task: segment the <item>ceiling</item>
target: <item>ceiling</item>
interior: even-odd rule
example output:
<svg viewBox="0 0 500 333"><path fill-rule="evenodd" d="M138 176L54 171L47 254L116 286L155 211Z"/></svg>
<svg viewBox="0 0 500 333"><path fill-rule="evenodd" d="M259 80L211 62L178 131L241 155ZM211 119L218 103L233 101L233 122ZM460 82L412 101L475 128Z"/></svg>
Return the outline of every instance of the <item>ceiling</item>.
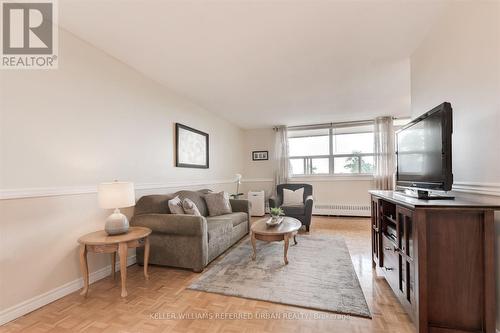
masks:
<svg viewBox="0 0 500 333"><path fill-rule="evenodd" d="M312 0L294 1L179 1L59 0L59 22L62 27L170 89L243 128L259 128L282 124L291 125L373 118L379 115L408 116L410 112L410 78L409 57L443 11L444 1L316 1Z"/></svg>

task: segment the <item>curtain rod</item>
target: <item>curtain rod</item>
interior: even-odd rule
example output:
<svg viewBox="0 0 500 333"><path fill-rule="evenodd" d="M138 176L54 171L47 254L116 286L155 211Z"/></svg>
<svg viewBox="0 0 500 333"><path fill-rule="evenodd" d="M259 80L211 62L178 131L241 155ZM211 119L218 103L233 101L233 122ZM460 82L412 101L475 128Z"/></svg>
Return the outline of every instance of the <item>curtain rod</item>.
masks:
<svg viewBox="0 0 500 333"><path fill-rule="evenodd" d="M354 126L359 125L357 126L366 125L371 125L374 123L374 119L370 120L351 121L339 122L335 122L315 124L308 125L304 125L288 126L287 129L290 130L299 130L312 129L331 128L329 127L336 128ZM272 129L276 130L283 126L276 126ZM392 117L393 120L399 119L401 118Z"/></svg>
<svg viewBox="0 0 500 333"><path fill-rule="evenodd" d="M324 123L320 124L304 125L292 126L288 127L288 130L292 130L313 129L327 128L334 127L345 127L359 125L357 126L364 125L370 125L374 123L374 121L372 120L363 120L361 121L356 121L336 122Z"/></svg>

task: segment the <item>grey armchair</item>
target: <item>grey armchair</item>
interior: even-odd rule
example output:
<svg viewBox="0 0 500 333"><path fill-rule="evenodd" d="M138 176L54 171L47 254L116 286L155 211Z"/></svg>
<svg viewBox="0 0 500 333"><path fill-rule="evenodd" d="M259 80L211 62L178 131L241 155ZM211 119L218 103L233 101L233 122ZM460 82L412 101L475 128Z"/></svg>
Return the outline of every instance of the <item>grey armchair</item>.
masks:
<svg viewBox="0 0 500 333"><path fill-rule="evenodd" d="M269 204L271 208L277 207L281 207L284 211L285 215L296 218L306 227L306 231L309 231L311 222L312 214L313 203L312 190L312 185L308 184L281 184L277 186L277 196L269 198ZM304 188L303 204L297 205L293 205L283 206L283 189L296 190L302 188Z"/></svg>

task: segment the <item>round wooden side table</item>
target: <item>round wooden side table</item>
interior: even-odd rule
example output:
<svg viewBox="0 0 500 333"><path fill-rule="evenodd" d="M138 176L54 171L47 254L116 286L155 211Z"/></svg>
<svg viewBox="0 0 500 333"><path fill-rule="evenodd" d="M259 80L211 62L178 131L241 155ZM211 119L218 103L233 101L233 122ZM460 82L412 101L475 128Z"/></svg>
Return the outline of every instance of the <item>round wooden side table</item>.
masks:
<svg viewBox="0 0 500 333"><path fill-rule="evenodd" d="M252 259L255 260L256 256L256 240L260 240L269 242L280 241L284 241L284 260L285 264L288 264L287 254L289 245L289 240L292 236L295 244L297 244L296 235L302 225L300 221L294 218L285 216L280 224L276 226L267 226L266 221L270 218L263 218L253 223L251 227L251 240L253 251Z"/></svg>
<svg viewBox="0 0 500 333"><path fill-rule="evenodd" d="M147 271L148 267L149 253L149 240L148 236L152 233L151 229L143 227L130 227L129 231L125 234L110 236L103 230L87 234L78 239L80 246L80 265L84 281L83 289L80 295L87 296L89 287L89 279L87 257L87 252L102 253L112 253L112 278L115 279L116 253L118 252L120 259L121 291L121 297L127 297L126 283L127 253L129 248L135 248L144 246L144 275L147 280L149 277Z"/></svg>

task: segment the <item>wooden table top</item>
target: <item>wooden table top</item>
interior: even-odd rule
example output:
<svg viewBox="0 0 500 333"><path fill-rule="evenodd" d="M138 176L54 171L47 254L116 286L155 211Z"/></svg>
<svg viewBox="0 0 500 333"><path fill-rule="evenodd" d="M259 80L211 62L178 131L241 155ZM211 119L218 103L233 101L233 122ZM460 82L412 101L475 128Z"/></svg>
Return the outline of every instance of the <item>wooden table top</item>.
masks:
<svg viewBox="0 0 500 333"><path fill-rule="evenodd" d="M103 230L101 230L87 234L79 238L78 241L81 244L93 245L97 245L116 244L122 242L126 242L139 239L148 236L152 231L151 229L143 227L130 227L127 233L118 235L114 235L110 236Z"/></svg>
<svg viewBox="0 0 500 333"><path fill-rule="evenodd" d="M458 197L453 200L424 200L406 196L400 192L394 191L370 190L370 194L389 201L412 208L458 208L487 209L500 210L500 205L498 200L484 199L477 197L477 201L475 201Z"/></svg>
<svg viewBox="0 0 500 333"><path fill-rule="evenodd" d="M269 221L269 217L264 218L257 221L252 224L251 229L253 233L260 234L276 235L285 234L299 230L303 224L300 221L294 218L284 216L282 222L277 226L269 226L265 223L268 219Z"/></svg>

